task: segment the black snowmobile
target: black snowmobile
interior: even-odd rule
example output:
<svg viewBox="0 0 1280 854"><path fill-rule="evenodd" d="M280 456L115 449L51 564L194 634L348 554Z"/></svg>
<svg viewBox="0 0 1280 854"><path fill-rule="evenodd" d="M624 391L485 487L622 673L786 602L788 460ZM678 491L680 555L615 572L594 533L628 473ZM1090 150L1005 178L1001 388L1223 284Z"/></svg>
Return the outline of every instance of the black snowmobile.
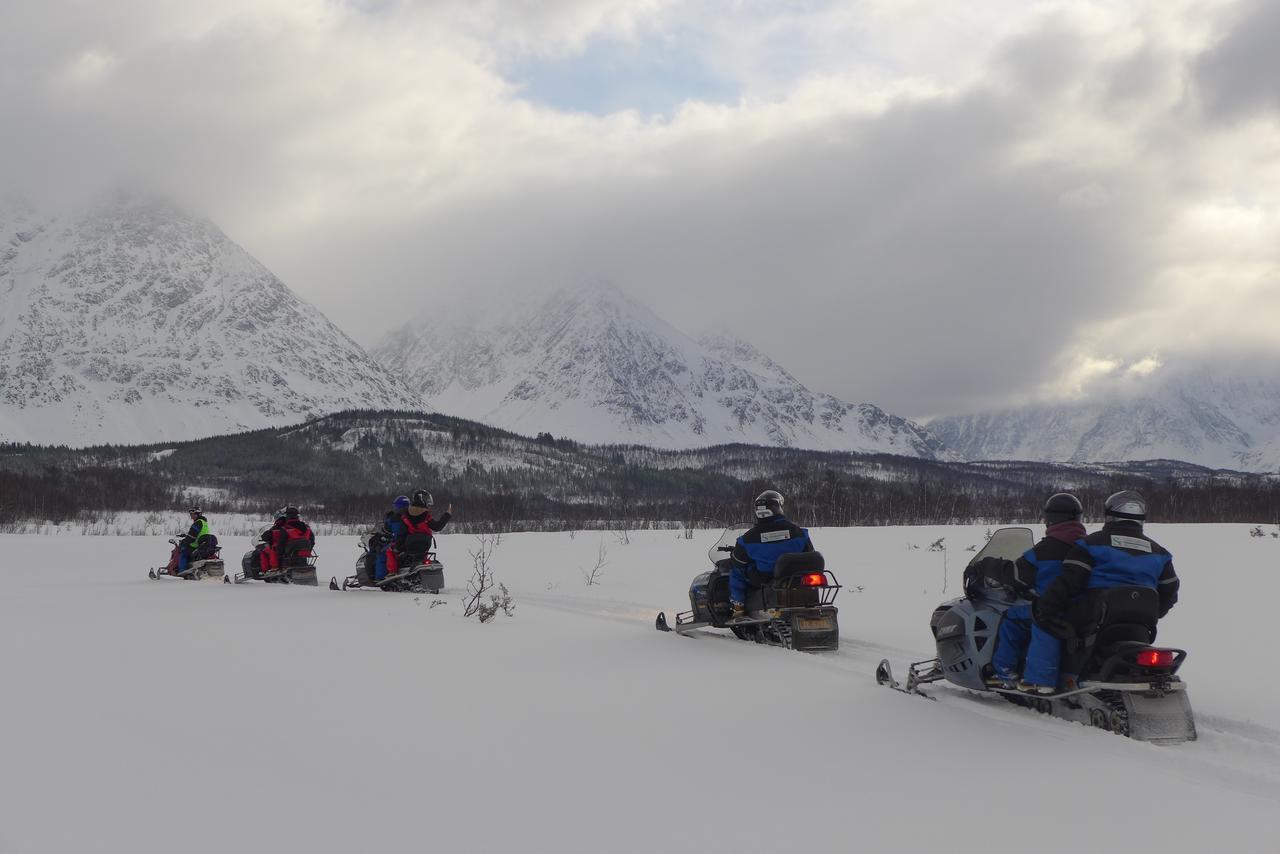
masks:
<svg viewBox="0 0 1280 854"><path fill-rule="evenodd" d="M241 584L249 580L281 584L291 584L307 586L317 586L318 582L316 569L317 555L312 544L305 540L290 540L285 543L281 566L275 570L261 571L260 553L269 546L266 542L260 543L242 557L242 570L234 575L234 584ZM305 551L310 551L310 555L301 555Z"/></svg>
<svg viewBox="0 0 1280 854"><path fill-rule="evenodd" d="M1116 587L1091 591L1084 605L1090 611L1085 630L1063 644L1063 659L1080 676L1077 686L1050 694L1032 694L987 684L1002 614L1018 601L1015 593L995 581L966 576L966 596L941 604L929 620L939 657L910 664L905 687L895 679L887 659L877 667L876 682L895 689L925 696L919 686L941 680L975 691L1000 693L1015 704L1143 741L1172 744L1196 739L1194 718L1184 682L1176 674L1186 656L1185 650L1153 646L1159 594L1144 587ZM1034 535L1029 528L1003 528L994 533L984 548L970 562L971 567L986 556L1014 560L1034 545Z"/></svg>
<svg viewBox="0 0 1280 854"><path fill-rule="evenodd" d="M169 539L173 547L168 565L159 569L151 568L148 573L150 580L165 577L181 578L186 580L225 579L224 563L221 557L217 537L211 534L207 534L200 537L185 571L179 571L179 553L188 544L184 533Z"/></svg>
<svg viewBox="0 0 1280 854"><path fill-rule="evenodd" d="M343 590L365 588L378 589L390 592L440 593L444 586L443 565L431 549L434 538L428 534L411 534L406 537L403 547L397 554L400 571L381 580L376 579L375 569L378 550L385 547L386 541L380 533L375 531L359 546L363 553L355 564L355 574L344 579L340 586L335 576L328 585L331 590Z"/></svg>
<svg viewBox="0 0 1280 854"><path fill-rule="evenodd" d="M836 650L839 643L837 609L833 602L841 586L826 568L823 556L817 551L782 555L775 565L773 577L761 585L753 585L749 590L746 606L747 617L733 621L729 593L729 576L733 561L724 558L747 528L731 528L724 533L707 554L714 568L695 577L689 589L691 610L677 613L674 627L669 625L664 611L658 614L654 626L660 631L688 634L709 628L728 628L737 638L800 650Z"/></svg>

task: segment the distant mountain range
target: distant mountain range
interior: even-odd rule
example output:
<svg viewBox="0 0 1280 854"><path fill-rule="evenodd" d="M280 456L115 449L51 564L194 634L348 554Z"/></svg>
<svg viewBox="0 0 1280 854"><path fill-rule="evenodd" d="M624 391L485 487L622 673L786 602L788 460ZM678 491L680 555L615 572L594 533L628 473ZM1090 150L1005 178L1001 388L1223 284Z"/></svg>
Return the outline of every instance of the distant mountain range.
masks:
<svg viewBox="0 0 1280 854"><path fill-rule="evenodd" d="M936 419L925 427L868 403L850 403L809 388L750 343L726 337L694 338L664 321L645 306L608 286L567 289L479 324L410 324L369 354L211 223L155 198L118 194L76 214L42 212L29 205L0 202L0 442L82 445L180 440L297 423L319 415L350 409L436 410L528 435L545 433L591 443L690 449L733 443L825 451L895 454L927 460L1018 460L1079 463L1166 459L1253 472L1280 472L1280 364L1213 368L1195 364L1162 368L1129 393Z"/></svg>
<svg viewBox="0 0 1280 854"><path fill-rule="evenodd" d="M1254 472L1280 472L1280 365L1269 375L1255 367L1217 368L1173 365L1159 371L1129 393L1054 405L1037 405L966 416L942 418L929 422L929 430L950 449L969 460L1025 460L1067 462L1175 459L1212 467Z"/></svg>
<svg viewBox="0 0 1280 854"><path fill-rule="evenodd" d="M372 354L405 376L427 405L436 410L525 433L546 432L592 443L635 443L680 450L736 442L807 449L891 453L930 459L947 456L941 445L921 426L869 404L851 404L809 389L750 343L728 338L695 339L657 317L650 309L608 286L568 289L480 326L408 326Z"/></svg>
<svg viewBox="0 0 1280 854"><path fill-rule="evenodd" d="M117 195L78 215L42 215L30 206L0 206L0 441L73 444L134 443L205 436L300 421L316 414L363 406L418 408L421 400L373 362L360 347L213 225L160 200Z"/></svg>

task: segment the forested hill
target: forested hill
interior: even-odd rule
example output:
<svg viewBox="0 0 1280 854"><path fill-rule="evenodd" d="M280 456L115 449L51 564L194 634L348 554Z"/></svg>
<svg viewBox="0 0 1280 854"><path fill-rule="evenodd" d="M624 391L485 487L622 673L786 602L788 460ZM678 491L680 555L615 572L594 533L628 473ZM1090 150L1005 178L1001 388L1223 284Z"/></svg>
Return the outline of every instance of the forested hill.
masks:
<svg viewBox="0 0 1280 854"><path fill-rule="evenodd" d="M1070 490L1081 496L1092 518L1099 518L1102 497L1120 488L1137 488L1149 497L1153 518L1163 521L1224 521L1270 523L1280 518L1280 479L1164 461L1102 465L1072 465L1008 462L950 463L895 456L821 452L739 445L665 452L638 446L589 446L543 434L535 439L444 415L397 412L349 412L324 417L298 427L263 430L176 444L78 449L0 445L0 523L32 519L58 521L107 512L174 509L194 501L210 511L264 513L285 502L299 503L316 520L355 522L377 518L392 497L419 487L432 490L439 505L456 504L460 522L512 530L665 521L706 525L743 519L751 498L768 487L786 494L792 516L808 525L864 525L1031 521L1048 492Z"/></svg>

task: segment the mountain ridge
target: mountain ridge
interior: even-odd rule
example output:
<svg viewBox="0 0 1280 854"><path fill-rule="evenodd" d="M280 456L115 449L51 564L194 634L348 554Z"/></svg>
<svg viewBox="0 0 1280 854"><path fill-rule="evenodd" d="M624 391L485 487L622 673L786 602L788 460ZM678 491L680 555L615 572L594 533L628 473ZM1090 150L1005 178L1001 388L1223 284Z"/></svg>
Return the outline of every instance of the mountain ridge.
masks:
<svg viewBox="0 0 1280 854"><path fill-rule="evenodd" d="M695 339L666 322L647 307L614 288L592 285L557 291L544 300L485 323L417 334L411 324L371 353L387 367L399 366L430 407L500 427L534 429L589 442L635 443L668 448L689 448L736 442L824 450L897 453L924 458L946 457L946 449L922 427L869 404L851 404L804 387L796 378L748 342L719 335Z"/></svg>
<svg viewBox="0 0 1280 854"><path fill-rule="evenodd" d="M359 346L208 220L191 216L169 201L118 193L74 214L40 214L31 209L0 213L0 439L85 444L191 438L303 420L310 415L367 405L412 407L418 398L374 363Z"/></svg>

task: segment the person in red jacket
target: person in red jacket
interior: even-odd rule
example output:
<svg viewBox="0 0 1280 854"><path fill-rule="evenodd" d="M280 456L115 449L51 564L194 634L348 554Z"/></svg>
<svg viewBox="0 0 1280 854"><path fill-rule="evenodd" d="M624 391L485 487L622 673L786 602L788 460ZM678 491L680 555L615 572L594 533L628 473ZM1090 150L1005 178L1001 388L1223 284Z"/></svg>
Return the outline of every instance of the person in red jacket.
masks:
<svg viewBox="0 0 1280 854"><path fill-rule="evenodd" d="M293 553L301 558L311 556L315 540L314 534L306 522L300 519L300 512L298 506L290 505L277 511L275 523L264 536L268 546L261 552L261 568L264 573L281 568L290 542L303 541L304 545Z"/></svg>
<svg viewBox="0 0 1280 854"><path fill-rule="evenodd" d="M276 511L274 524L261 534L261 539L265 543L265 547L259 549L259 564L260 572L265 573L279 569L279 557L283 548L285 536L282 529L286 521L285 508Z"/></svg>
<svg viewBox="0 0 1280 854"><path fill-rule="evenodd" d="M400 568L400 553L403 549L407 537L413 534L425 534L430 537L442 529L449 523L452 513L452 504L438 519L432 516L433 502L432 495L424 490L416 490L410 498L410 507L400 518L401 526L387 549L387 577L397 574Z"/></svg>

